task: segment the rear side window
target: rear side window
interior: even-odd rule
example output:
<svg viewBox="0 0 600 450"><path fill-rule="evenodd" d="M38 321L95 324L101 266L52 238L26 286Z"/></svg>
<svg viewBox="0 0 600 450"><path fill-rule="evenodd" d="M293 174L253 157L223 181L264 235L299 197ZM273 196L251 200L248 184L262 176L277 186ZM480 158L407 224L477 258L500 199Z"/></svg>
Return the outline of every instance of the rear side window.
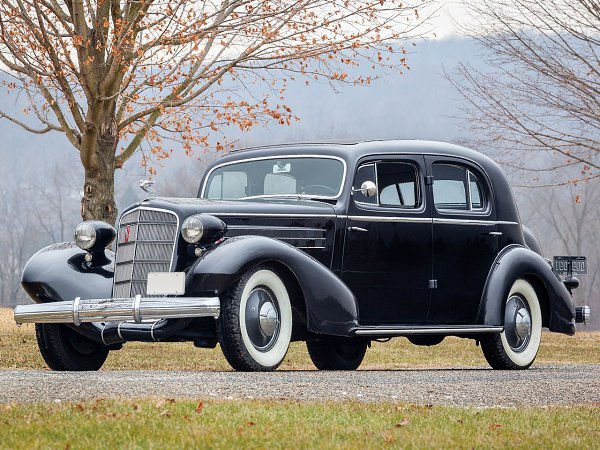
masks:
<svg viewBox="0 0 600 450"><path fill-rule="evenodd" d="M445 210L480 211L485 210L486 206L483 187L480 179L471 171L464 167L455 165L437 163L433 165L433 175L434 179L433 190L434 203L437 210Z"/></svg>

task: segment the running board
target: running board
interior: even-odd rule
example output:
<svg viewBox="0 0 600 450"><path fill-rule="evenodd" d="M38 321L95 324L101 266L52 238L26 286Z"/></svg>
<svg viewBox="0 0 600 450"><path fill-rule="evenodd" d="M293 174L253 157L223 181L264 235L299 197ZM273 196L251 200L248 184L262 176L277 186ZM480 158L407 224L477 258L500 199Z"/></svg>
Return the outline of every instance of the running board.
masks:
<svg viewBox="0 0 600 450"><path fill-rule="evenodd" d="M405 326L362 326L353 330L354 335L385 336L398 336L421 335L437 334L450 335L476 334L483 333L501 333L504 327L498 326L494 327L486 326L427 326L423 327Z"/></svg>

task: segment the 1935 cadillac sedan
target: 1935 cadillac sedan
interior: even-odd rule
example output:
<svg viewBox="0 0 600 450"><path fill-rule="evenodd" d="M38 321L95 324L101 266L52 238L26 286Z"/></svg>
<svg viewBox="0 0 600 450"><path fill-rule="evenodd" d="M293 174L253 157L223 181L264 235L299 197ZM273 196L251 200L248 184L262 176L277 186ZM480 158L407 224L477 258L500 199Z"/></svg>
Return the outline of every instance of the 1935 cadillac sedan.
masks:
<svg viewBox="0 0 600 450"><path fill-rule="evenodd" d="M481 344L487 362L495 369L526 369L533 363L539 348L542 328L571 335L575 333L575 323L588 320L590 308L574 306L570 293L580 282L570 274L562 278L544 258L535 235L521 225L509 184L497 164L475 151L448 144L417 141L376 141L347 144L306 144L276 146L233 152L214 162L201 179L198 199L150 198L122 211L116 230L108 224L96 221L84 222L75 229L74 243L61 243L44 248L32 257L24 269L21 284L36 304L18 306L15 311L16 323L35 323L40 353L53 370L99 370L111 350L119 350L127 341L191 341L198 347L220 347L234 370L271 371L281 365L291 341L304 340L316 368L327 370L358 368L371 341L405 335L415 345L436 345L449 335L470 338ZM115 252L106 249L117 236Z"/></svg>

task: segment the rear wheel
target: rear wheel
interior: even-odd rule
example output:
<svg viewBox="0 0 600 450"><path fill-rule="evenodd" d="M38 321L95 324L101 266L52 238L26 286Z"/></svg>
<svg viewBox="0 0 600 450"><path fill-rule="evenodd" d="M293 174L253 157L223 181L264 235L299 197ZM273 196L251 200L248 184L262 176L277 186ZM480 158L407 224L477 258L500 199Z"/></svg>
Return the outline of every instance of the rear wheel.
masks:
<svg viewBox="0 0 600 450"><path fill-rule="evenodd" d="M504 331L500 334L486 335L481 338L481 344L484 355L492 368L510 370L529 368L535 359L539 348L542 324L541 311L537 295L533 287L525 279L518 279L511 288L506 302L504 322Z"/></svg>
<svg viewBox="0 0 600 450"><path fill-rule="evenodd" d="M93 341L62 324L36 324L36 336L39 348L43 358L50 369L57 371L94 371L100 369L104 363L108 355L109 351L106 347Z"/></svg>
<svg viewBox="0 0 600 450"><path fill-rule="evenodd" d="M345 338L333 339L314 341L307 341L306 343L309 355L315 366L320 370L355 370L359 367L363 360L367 349L368 343L363 341L355 341Z"/></svg>
<svg viewBox="0 0 600 450"><path fill-rule="evenodd" d="M273 371L280 365L286 354L291 340L292 324L292 314L290 298L285 285L272 266L262 265L247 272L226 292L222 299L222 306L219 321L219 334L222 351L227 360L236 371Z"/></svg>

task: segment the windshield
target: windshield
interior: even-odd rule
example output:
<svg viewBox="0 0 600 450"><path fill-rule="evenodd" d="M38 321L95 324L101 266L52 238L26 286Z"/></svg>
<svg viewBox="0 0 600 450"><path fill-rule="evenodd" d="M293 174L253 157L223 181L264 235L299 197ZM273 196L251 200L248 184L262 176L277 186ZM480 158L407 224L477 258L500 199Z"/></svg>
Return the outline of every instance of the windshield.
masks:
<svg viewBox="0 0 600 450"><path fill-rule="evenodd" d="M295 157L269 158L237 162L218 167L211 172L203 189L202 198L215 199L239 199L265 197L297 196L311 198L335 198L340 194L345 173L345 166L341 160L331 158L314 156L316 157Z"/></svg>

